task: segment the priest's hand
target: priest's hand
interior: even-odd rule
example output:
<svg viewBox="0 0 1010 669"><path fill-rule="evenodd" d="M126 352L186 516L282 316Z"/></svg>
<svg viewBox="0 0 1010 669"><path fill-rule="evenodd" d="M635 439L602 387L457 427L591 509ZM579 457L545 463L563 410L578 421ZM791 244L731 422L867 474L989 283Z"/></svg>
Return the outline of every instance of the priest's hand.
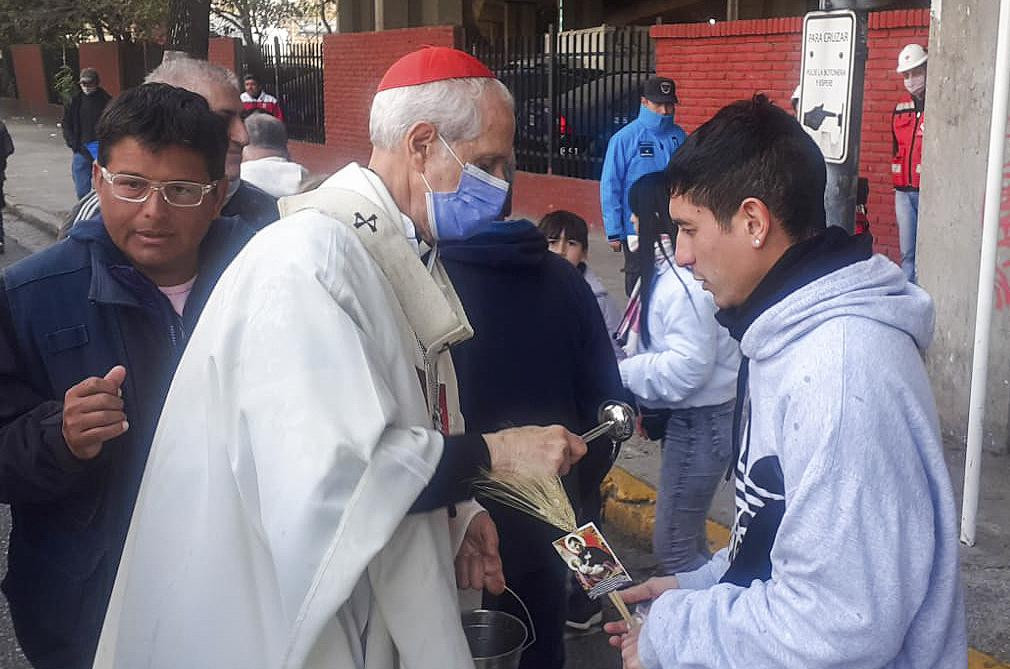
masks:
<svg viewBox="0 0 1010 669"><path fill-rule="evenodd" d="M534 476L566 475L572 466L588 452L586 445L581 438L558 425L545 427L532 426L508 429L484 435L490 455L492 471L517 472Z"/></svg>
<svg viewBox="0 0 1010 669"><path fill-rule="evenodd" d="M498 548L499 540L494 522L486 511L482 511L473 517L467 528L462 544L455 560L457 587L461 589L486 589L494 595L498 595L504 592L505 584L502 564Z"/></svg>
<svg viewBox="0 0 1010 669"><path fill-rule="evenodd" d="M92 459L100 453L105 442L125 433L129 426L123 411L124 405L121 395L121 387L127 374L124 366L116 365L103 378L89 377L67 390L64 400L62 433L69 449L76 458L83 460Z"/></svg>

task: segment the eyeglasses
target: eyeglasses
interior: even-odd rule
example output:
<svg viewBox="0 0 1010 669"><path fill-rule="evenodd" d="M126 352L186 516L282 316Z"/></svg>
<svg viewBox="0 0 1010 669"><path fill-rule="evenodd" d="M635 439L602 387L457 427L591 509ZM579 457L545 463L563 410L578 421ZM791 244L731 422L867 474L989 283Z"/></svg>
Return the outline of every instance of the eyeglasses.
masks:
<svg viewBox="0 0 1010 669"><path fill-rule="evenodd" d="M149 180L138 176L120 173L111 173L105 167L101 167L101 173L104 181L111 185L113 196L120 200L133 203L141 203L146 202L152 191L158 190L167 204L178 207L196 207L201 205L207 193L211 192L218 184L218 180L208 184L204 184L186 181L171 181L161 182Z"/></svg>

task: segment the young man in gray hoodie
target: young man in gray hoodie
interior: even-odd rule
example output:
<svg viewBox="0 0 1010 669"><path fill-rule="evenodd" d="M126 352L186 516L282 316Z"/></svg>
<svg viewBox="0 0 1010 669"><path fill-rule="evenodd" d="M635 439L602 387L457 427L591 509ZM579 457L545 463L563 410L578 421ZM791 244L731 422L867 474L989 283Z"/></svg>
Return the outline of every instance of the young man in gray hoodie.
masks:
<svg viewBox="0 0 1010 669"><path fill-rule="evenodd" d="M734 424L736 515L730 546L697 571L652 580L623 592L625 601L649 606L644 624L629 631L622 622L607 625L628 669L655 668L953 669L966 666L966 625L959 571L955 508L932 395L920 353L931 341L934 319L932 300L885 257L873 255L869 234L850 237L841 229L824 227L825 166L819 150L794 119L762 96L728 105L690 137L668 166L671 216L679 228L676 256L714 296L720 320L740 342L743 355Z"/></svg>

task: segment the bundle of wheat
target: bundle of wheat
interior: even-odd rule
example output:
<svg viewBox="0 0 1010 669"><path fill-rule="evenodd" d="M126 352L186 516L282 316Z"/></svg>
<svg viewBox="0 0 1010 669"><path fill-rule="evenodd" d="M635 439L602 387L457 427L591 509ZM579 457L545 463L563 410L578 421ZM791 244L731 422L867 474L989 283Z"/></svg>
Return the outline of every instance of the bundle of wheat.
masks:
<svg viewBox="0 0 1010 669"><path fill-rule="evenodd" d="M534 517L567 533L575 532L578 528L574 511L559 477L555 476L540 477L518 472L489 472L485 471L482 478L474 483L475 490L481 495ZM636 623L616 589L607 594L622 617L630 626Z"/></svg>

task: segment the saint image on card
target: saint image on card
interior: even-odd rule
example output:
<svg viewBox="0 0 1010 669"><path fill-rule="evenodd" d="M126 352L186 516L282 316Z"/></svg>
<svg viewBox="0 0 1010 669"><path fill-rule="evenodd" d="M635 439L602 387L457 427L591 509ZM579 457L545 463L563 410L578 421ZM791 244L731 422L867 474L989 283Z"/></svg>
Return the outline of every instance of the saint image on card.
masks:
<svg viewBox="0 0 1010 669"><path fill-rule="evenodd" d="M561 558L575 574L583 589L594 599L611 591L632 580L594 523L590 523L555 541L553 545Z"/></svg>

